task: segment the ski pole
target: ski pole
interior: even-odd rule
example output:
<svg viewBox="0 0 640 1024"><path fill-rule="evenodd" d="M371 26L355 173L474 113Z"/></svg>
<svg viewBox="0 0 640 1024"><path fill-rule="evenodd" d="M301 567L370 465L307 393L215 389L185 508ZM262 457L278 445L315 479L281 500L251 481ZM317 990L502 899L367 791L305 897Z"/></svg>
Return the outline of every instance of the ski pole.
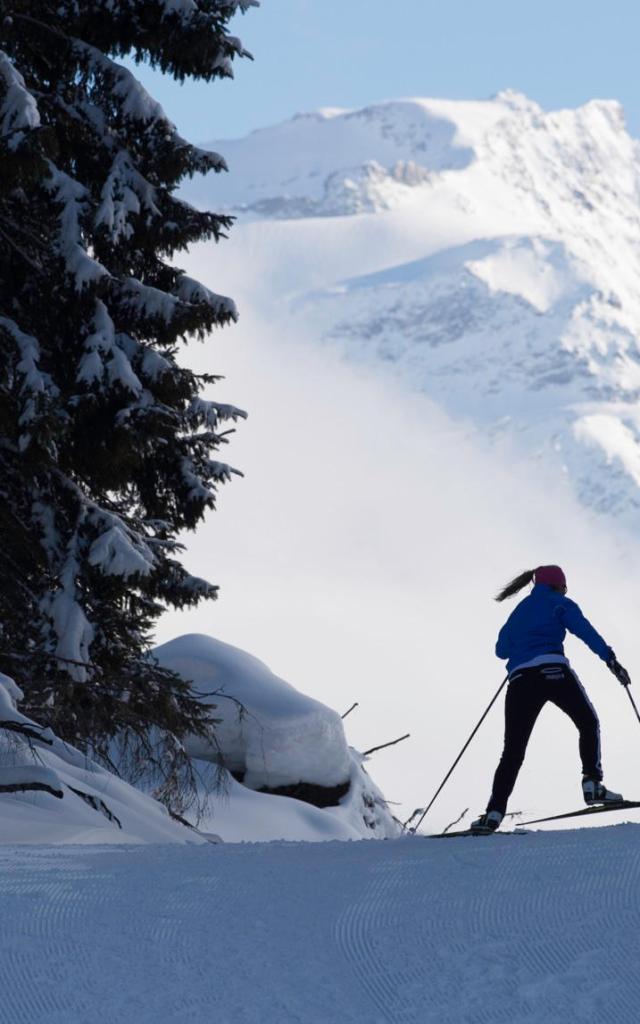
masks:
<svg viewBox="0 0 640 1024"><path fill-rule="evenodd" d="M509 676L507 674L501 683L499 688L490 702L476 726L451 767L428 805L422 814L417 824L411 831L416 833L423 820L447 782L474 737L497 699L508 680Z"/></svg>
<svg viewBox="0 0 640 1024"><path fill-rule="evenodd" d="M630 700L636 716L640 722L640 714L633 698L630 691L629 686L625 686L625 689Z"/></svg>

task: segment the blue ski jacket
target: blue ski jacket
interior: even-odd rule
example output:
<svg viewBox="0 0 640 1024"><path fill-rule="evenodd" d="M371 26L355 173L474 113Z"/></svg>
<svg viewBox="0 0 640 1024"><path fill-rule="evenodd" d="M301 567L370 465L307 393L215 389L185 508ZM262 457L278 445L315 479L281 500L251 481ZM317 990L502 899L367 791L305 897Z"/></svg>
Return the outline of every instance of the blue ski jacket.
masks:
<svg viewBox="0 0 640 1024"><path fill-rule="evenodd" d="M582 613L578 605L546 584L536 584L530 594L517 605L500 631L496 646L496 654L499 659L507 659L507 672L538 657L549 654L565 656L563 645L567 629L586 643L593 652L607 663L615 654Z"/></svg>

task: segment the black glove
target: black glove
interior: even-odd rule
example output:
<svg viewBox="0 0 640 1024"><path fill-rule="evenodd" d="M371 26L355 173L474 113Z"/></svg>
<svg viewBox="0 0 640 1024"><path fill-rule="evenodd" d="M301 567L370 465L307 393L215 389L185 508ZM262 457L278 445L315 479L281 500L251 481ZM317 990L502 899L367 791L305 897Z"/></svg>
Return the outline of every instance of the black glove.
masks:
<svg viewBox="0 0 640 1024"><path fill-rule="evenodd" d="M617 660L614 655L607 663L608 667L617 679L624 687L628 687L631 683L630 677L627 671Z"/></svg>

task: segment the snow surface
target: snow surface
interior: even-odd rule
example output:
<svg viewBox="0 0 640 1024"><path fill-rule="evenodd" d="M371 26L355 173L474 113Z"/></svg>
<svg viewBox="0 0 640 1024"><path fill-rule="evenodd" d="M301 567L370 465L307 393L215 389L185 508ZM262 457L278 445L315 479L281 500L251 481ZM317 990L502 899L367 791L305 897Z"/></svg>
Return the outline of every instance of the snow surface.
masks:
<svg viewBox="0 0 640 1024"><path fill-rule="evenodd" d="M201 847L73 848L0 847L1 956L2 1018L11 1024L83 1024L96 1019L111 1024L134 1019L141 1024L197 1024L214 1019L221 1024L531 1024L637 1024L640 991L637 963L640 952L640 825L624 825L583 831L442 841L414 838L384 843L209 845Z"/></svg>
<svg viewBox="0 0 640 1024"><path fill-rule="evenodd" d="M16 709L16 703L23 694L10 677L0 674L0 720L6 726L0 729L0 786L32 784L48 786L54 792L40 791L0 792L0 844L59 844L204 843L206 839L170 818L165 808L159 803L92 761L76 749L58 739L49 729L43 729Z"/></svg>
<svg viewBox="0 0 640 1024"><path fill-rule="evenodd" d="M483 102L412 99L385 102L354 111L319 111L253 133L244 139L212 144L226 153L231 173L215 183L200 176L184 187L187 198L216 209L223 205L243 214L224 253L195 249L197 260L223 288L241 295L247 266L252 267L252 287L266 321L334 345L354 361L379 366L440 403L453 418L466 421L494 443L510 443L536 472L539 465L568 478L581 503L638 529L640 433L640 144L628 136L619 104L597 99L577 109L546 112L522 95L509 91Z"/></svg>
<svg viewBox="0 0 640 1024"><path fill-rule="evenodd" d="M272 673L264 663L244 651L205 635L185 635L155 648L154 653L160 663L191 681L204 702L214 706L215 724L209 738L191 737L184 744L211 795L205 817L193 822L205 833L213 832L225 841L284 839L318 841L331 839L396 838L401 830L388 809L383 796L363 767L365 758L347 745L343 723L338 713L302 693ZM288 796L257 791L292 786L302 783L329 789L348 785L348 790L338 802L321 809ZM240 780L228 776L220 793L216 791L203 763L221 764Z"/></svg>

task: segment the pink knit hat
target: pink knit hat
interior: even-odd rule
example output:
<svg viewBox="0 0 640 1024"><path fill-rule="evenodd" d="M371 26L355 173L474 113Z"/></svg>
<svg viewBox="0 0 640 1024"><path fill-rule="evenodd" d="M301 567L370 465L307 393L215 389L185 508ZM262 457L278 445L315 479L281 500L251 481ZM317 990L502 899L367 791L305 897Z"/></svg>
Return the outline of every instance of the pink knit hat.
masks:
<svg viewBox="0 0 640 1024"><path fill-rule="evenodd" d="M566 578L564 573L560 566L552 565L538 567L534 572L534 581L536 584L541 583L553 587L566 587Z"/></svg>

